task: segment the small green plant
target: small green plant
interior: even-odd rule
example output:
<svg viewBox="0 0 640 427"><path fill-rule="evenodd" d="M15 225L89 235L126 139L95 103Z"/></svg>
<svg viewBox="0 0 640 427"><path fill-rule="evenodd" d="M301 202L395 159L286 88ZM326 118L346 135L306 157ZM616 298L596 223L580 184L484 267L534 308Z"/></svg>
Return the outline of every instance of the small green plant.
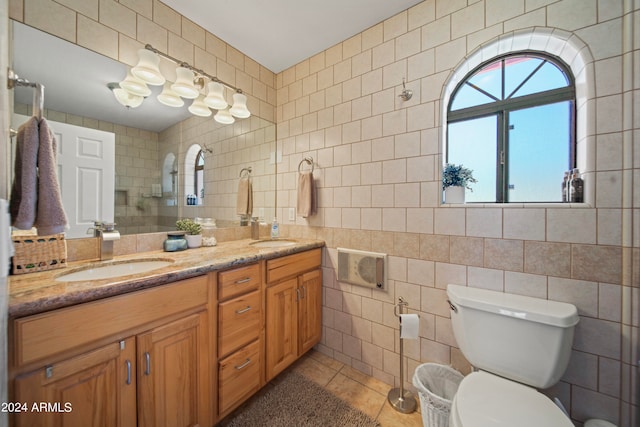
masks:
<svg viewBox="0 0 640 427"><path fill-rule="evenodd" d="M473 191L469 184L476 183L477 181L472 174L473 171L467 168L463 167L463 165L446 164L443 170L442 177L442 181L443 189L452 186L461 186Z"/></svg>
<svg viewBox="0 0 640 427"><path fill-rule="evenodd" d="M176 221L176 225L177 229L185 232L190 235L196 235L201 234L201 228L202 230L201 224L197 223L191 219L187 218Z"/></svg>

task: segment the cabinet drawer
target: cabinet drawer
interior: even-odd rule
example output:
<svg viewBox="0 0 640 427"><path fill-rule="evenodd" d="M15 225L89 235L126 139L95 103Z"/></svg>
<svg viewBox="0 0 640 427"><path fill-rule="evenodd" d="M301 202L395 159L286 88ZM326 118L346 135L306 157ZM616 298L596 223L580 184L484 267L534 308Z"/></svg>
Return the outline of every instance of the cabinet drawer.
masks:
<svg viewBox="0 0 640 427"><path fill-rule="evenodd" d="M206 276L200 276L145 290L126 294L18 319L14 322L15 332L15 362L17 366L37 361L97 340L120 334L124 331L188 310L207 304L208 298L208 280Z"/></svg>
<svg viewBox="0 0 640 427"><path fill-rule="evenodd" d="M258 264L248 266L234 269L218 273L218 299L220 301L258 289L260 284L260 269Z"/></svg>
<svg viewBox="0 0 640 427"><path fill-rule="evenodd" d="M321 249L318 248L303 252L274 259L267 261L267 282L272 283L288 277L294 276L312 269L319 267L321 264Z"/></svg>
<svg viewBox="0 0 640 427"><path fill-rule="evenodd" d="M261 357L260 350L260 340L256 340L219 362L219 413L224 413L228 410L237 405L260 388L260 361Z"/></svg>
<svg viewBox="0 0 640 427"><path fill-rule="evenodd" d="M222 357L230 353L257 338L259 334L261 326L262 314L261 300L259 291L255 291L250 293L219 304L218 317L218 346L219 356Z"/></svg>

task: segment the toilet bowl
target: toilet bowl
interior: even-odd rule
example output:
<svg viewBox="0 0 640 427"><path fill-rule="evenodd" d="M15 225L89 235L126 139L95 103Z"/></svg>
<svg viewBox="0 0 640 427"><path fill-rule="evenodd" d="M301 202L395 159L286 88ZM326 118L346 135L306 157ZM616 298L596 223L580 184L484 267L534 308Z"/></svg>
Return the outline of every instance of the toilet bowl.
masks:
<svg viewBox="0 0 640 427"><path fill-rule="evenodd" d="M462 353L478 371L469 374L462 380L452 402L449 427L538 427L542 426L573 427L573 423L553 401L537 390L550 387L558 381L566 369L570 357L574 328L578 321L577 309L570 304L449 284L447 291L450 306L453 332Z"/></svg>
<svg viewBox="0 0 640 427"><path fill-rule="evenodd" d="M592 419L585 422L584 427L617 427L616 425L604 420L596 419Z"/></svg>
<svg viewBox="0 0 640 427"><path fill-rule="evenodd" d="M575 427L569 418L547 397L533 388L481 371L470 373L462 382L452 402L449 427L538 427L542 426L565 427Z"/></svg>

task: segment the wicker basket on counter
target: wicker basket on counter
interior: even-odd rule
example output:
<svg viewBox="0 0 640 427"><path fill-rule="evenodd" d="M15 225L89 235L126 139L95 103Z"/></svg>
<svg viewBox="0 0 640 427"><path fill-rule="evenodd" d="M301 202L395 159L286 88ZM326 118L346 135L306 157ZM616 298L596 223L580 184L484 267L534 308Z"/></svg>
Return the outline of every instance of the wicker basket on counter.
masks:
<svg viewBox="0 0 640 427"><path fill-rule="evenodd" d="M12 235L12 239L15 251L12 261L13 265L12 273L15 275L63 268L67 266L67 249L65 237L63 233L44 236L39 236L31 234L24 234Z"/></svg>

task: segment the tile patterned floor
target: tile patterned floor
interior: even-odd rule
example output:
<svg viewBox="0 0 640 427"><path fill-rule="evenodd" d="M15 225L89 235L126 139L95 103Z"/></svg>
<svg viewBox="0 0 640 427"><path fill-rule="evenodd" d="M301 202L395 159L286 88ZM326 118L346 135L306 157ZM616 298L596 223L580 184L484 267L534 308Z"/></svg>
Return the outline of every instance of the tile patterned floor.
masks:
<svg viewBox="0 0 640 427"><path fill-rule="evenodd" d="M381 427L419 427L423 425L418 402L418 411L411 414L402 414L391 407L387 400L387 395L390 389L389 385L347 366L316 351L311 350L290 368L304 375L353 406L361 410L378 421ZM236 411L242 411L241 407ZM220 425L224 426L224 420Z"/></svg>

